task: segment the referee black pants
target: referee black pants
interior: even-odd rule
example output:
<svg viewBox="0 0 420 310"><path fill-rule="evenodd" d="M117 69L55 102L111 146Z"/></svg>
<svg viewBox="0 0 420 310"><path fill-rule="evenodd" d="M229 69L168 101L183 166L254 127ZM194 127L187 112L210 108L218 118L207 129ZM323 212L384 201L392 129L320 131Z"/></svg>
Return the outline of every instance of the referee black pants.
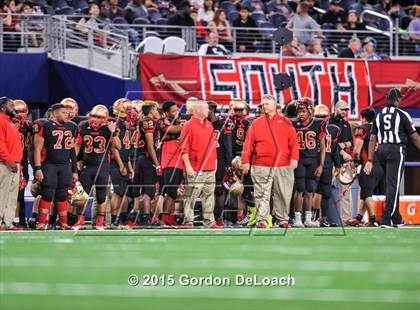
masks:
<svg viewBox="0 0 420 310"><path fill-rule="evenodd" d="M396 225L402 223L402 218L399 211L399 190L402 176L404 169L405 151L405 146L394 144L380 144L377 153L380 166L386 174L386 198L385 209L382 216L381 224L388 225Z"/></svg>

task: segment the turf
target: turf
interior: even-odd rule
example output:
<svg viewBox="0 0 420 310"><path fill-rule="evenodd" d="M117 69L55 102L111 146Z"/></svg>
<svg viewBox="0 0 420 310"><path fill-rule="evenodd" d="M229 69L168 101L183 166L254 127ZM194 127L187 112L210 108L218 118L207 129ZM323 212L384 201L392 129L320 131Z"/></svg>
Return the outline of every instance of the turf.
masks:
<svg viewBox="0 0 420 310"><path fill-rule="evenodd" d="M365 309L420 309L420 228L392 229L337 229L292 229L285 232L280 230L254 231L243 230L143 231L117 232L44 232L0 233L0 309L166 309ZM277 277L291 275L295 281L295 286L235 286L234 281L235 274ZM177 278L183 274L190 276L218 276L232 279L230 286L181 286ZM130 274L136 274L142 281L144 275L174 275L176 285L128 286L127 279Z"/></svg>

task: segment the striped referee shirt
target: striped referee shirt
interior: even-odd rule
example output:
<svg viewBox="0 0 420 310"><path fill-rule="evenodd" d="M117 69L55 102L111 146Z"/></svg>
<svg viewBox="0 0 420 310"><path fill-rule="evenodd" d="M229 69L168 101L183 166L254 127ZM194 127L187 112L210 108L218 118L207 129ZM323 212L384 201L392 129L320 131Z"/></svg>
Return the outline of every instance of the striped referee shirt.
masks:
<svg viewBox="0 0 420 310"><path fill-rule="evenodd" d="M400 109L393 105L389 105L381 110L382 111L377 114L374 122L372 130L372 134L375 134L377 136L379 144L392 144L405 145L409 136L416 131L414 124L410 115L406 112Z"/></svg>

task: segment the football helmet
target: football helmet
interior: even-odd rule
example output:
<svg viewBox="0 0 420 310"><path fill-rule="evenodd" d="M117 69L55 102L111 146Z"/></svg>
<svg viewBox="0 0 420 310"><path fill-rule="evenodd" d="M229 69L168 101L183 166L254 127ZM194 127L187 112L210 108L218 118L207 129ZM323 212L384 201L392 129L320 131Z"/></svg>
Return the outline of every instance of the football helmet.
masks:
<svg viewBox="0 0 420 310"><path fill-rule="evenodd" d="M78 115L79 109L77 102L74 99L70 98L63 98L60 103L64 105L67 109L68 113L68 119L70 120L74 118Z"/></svg>
<svg viewBox="0 0 420 310"><path fill-rule="evenodd" d="M129 99L125 98L120 98L115 101L113 105L113 113L116 118L126 118L126 116L127 116L125 107L130 104L131 101Z"/></svg>
<svg viewBox="0 0 420 310"><path fill-rule="evenodd" d="M28 107L25 101L19 99L15 99L17 100L14 100L14 110L16 119L17 119L21 122L25 122L27 119L28 111Z"/></svg>
<svg viewBox="0 0 420 310"><path fill-rule="evenodd" d="M350 161L343 164L338 173L338 180L344 185L348 185L352 183L353 183L356 178L358 173L360 173L361 166L357 166L352 162Z"/></svg>
<svg viewBox="0 0 420 310"><path fill-rule="evenodd" d="M329 110L327 106L323 104L320 104L316 106L314 110L314 116L318 118L325 118L329 116Z"/></svg>
<svg viewBox="0 0 420 310"><path fill-rule="evenodd" d="M74 182L76 183L72 183L72 184L68 190L67 200L69 204L70 204L74 207L79 208L83 208L87 201L89 197L87 193L84 190L80 182Z"/></svg>
<svg viewBox="0 0 420 310"><path fill-rule="evenodd" d="M228 193L233 197L238 197L242 195L244 191L244 186L237 174L237 173L234 168L227 168L227 173L224 178L222 182L223 186Z"/></svg>
<svg viewBox="0 0 420 310"><path fill-rule="evenodd" d="M311 99L308 97L302 97L298 99L296 104L298 110L301 109L306 108L312 116L314 112L314 107L312 99Z"/></svg>
<svg viewBox="0 0 420 310"><path fill-rule="evenodd" d="M41 195L41 182L34 180L33 180L30 191L34 198L39 197L37 196Z"/></svg>
<svg viewBox="0 0 420 310"><path fill-rule="evenodd" d="M104 126L108 120L109 114L107 107L103 105L96 105L91 111L88 115L88 121L90 126L96 128L98 128Z"/></svg>

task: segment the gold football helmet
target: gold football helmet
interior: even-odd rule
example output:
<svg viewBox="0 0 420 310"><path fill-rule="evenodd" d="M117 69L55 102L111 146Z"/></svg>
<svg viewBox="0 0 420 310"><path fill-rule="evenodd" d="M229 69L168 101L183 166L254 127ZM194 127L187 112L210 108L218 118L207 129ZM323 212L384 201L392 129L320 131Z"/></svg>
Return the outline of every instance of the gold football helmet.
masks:
<svg viewBox="0 0 420 310"><path fill-rule="evenodd" d="M15 99L17 100L14 100L14 111L16 115L16 118L20 121L24 121L27 119L28 111L28 107L25 101L19 99Z"/></svg>
<svg viewBox="0 0 420 310"><path fill-rule="evenodd" d="M109 114L109 112L106 106L102 105L96 105L91 111L88 115L88 119L90 126L98 128L104 126L108 120Z"/></svg>
<svg viewBox="0 0 420 310"><path fill-rule="evenodd" d="M74 207L79 208L83 208L89 198L87 193L84 190L80 182L76 182L69 188L67 198L68 202Z"/></svg>
<svg viewBox="0 0 420 310"><path fill-rule="evenodd" d="M129 99L125 98L120 98L115 101L113 105L113 113L115 117L120 118L126 118L126 116L127 116L125 107L131 103L131 102Z"/></svg>
<svg viewBox="0 0 420 310"><path fill-rule="evenodd" d="M77 102L74 99L70 98L63 98L60 103L64 105L67 109L68 113L68 119L70 120L74 118L78 115L79 109Z"/></svg>
<svg viewBox="0 0 420 310"><path fill-rule="evenodd" d="M323 104L320 104L316 106L314 110L314 116L318 118L325 118L329 116L329 110L327 106Z"/></svg>
<svg viewBox="0 0 420 310"><path fill-rule="evenodd" d="M348 185L353 183L356 178L358 173L360 173L361 166L357 167L353 162L345 162L339 170L338 176L338 180L344 185Z"/></svg>
<svg viewBox="0 0 420 310"><path fill-rule="evenodd" d="M34 198L39 197L37 196L41 195L41 182L34 180L33 179L30 191Z"/></svg>

